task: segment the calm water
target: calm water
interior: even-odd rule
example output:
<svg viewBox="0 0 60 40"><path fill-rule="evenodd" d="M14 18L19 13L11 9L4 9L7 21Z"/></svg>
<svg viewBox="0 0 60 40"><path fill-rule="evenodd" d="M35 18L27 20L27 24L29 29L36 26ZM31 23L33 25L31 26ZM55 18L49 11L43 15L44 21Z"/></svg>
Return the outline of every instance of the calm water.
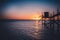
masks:
<svg viewBox="0 0 60 40"><path fill-rule="evenodd" d="M53 36L54 35L50 32L51 31L47 29L49 28L44 28L44 24L42 27L42 21L7 21L9 22L5 22L5 30L7 31L4 31L8 33L4 36L6 40L50 40L54 39Z"/></svg>

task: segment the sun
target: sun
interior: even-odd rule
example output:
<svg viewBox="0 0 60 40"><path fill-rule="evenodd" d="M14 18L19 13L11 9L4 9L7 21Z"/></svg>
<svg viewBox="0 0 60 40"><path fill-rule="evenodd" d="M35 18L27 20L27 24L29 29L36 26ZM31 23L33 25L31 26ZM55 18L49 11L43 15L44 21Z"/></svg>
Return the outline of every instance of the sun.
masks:
<svg viewBox="0 0 60 40"><path fill-rule="evenodd" d="M34 16L33 19L34 20L40 20L42 18L38 16Z"/></svg>

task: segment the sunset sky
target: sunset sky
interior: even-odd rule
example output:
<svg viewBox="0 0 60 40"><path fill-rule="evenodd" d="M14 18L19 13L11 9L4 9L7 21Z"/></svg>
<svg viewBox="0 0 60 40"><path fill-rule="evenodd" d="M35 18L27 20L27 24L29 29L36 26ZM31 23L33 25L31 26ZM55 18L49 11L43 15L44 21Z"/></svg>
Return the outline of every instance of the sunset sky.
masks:
<svg viewBox="0 0 60 40"><path fill-rule="evenodd" d="M41 0L40 1L34 0L30 1L32 0L28 1L30 0L26 0L24 1L12 1L6 2L4 8L3 9L4 17L8 19L34 19L32 18L41 16L42 13L46 11L47 11L52 14L54 10L55 14L56 12L57 7L59 7L60 5L55 1L51 1L45 0L41 1Z"/></svg>

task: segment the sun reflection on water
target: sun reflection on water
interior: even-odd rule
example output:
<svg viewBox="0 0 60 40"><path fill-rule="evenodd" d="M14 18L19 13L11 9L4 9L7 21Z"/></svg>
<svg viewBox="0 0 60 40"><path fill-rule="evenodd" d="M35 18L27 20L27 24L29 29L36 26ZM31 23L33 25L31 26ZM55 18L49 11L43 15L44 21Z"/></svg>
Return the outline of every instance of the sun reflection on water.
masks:
<svg viewBox="0 0 60 40"><path fill-rule="evenodd" d="M35 23L34 29L35 29L33 34L34 36L34 38L39 39L40 38L39 31L41 29L39 25L39 21L36 20Z"/></svg>

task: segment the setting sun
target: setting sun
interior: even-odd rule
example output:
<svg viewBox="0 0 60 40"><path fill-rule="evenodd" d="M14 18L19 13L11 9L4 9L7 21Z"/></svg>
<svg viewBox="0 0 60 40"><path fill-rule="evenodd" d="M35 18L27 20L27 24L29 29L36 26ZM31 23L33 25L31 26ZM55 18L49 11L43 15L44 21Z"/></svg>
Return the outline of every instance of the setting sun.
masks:
<svg viewBox="0 0 60 40"><path fill-rule="evenodd" d="M42 18L38 16L34 16L33 19L34 20L40 20Z"/></svg>

